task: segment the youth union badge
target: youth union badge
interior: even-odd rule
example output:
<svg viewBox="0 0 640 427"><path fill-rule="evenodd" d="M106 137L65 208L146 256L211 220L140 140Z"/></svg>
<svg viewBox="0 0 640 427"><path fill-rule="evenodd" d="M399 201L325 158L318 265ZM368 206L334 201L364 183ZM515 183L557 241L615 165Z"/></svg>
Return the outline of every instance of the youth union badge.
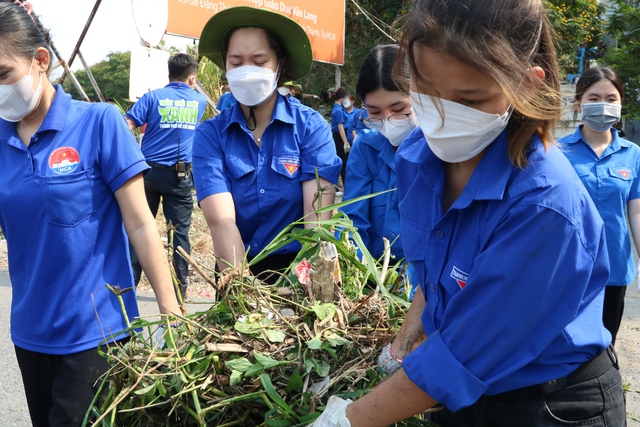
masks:
<svg viewBox="0 0 640 427"><path fill-rule="evenodd" d="M50 168L57 174L68 174L75 171L80 161L79 153L73 147L61 147L54 150L49 157L48 163Z"/></svg>
<svg viewBox="0 0 640 427"><path fill-rule="evenodd" d="M627 179L631 173L631 171L627 169L618 169L617 172L622 178Z"/></svg>
<svg viewBox="0 0 640 427"><path fill-rule="evenodd" d="M466 285L468 280L469 274L463 271L457 267L453 266L450 276L452 278L456 281L460 288L463 289Z"/></svg>
<svg viewBox="0 0 640 427"><path fill-rule="evenodd" d="M294 176L292 175L298 170L299 166L299 159L293 158L279 158L279 163L283 165L290 176Z"/></svg>

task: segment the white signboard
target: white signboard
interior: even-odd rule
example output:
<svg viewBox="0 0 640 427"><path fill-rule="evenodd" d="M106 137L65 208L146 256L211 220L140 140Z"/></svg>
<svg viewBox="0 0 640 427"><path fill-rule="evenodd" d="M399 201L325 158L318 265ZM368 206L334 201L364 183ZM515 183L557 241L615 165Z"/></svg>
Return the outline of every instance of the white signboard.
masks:
<svg viewBox="0 0 640 427"><path fill-rule="evenodd" d="M166 51L148 47L145 45L133 45L131 52L129 95L130 101L135 102L147 92L166 86L169 82L168 75L168 61L170 58L170 53Z"/></svg>

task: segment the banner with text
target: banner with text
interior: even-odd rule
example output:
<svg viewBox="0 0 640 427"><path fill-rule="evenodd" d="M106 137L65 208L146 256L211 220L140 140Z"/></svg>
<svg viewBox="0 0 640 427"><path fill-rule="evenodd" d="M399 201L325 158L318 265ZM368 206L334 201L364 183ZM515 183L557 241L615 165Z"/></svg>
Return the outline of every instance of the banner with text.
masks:
<svg viewBox="0 0 640 427"><path fill-rule="evenodd" d="M237 6L249 6L269 9L287 16L300 24L305 30L310 40L314 59L318 61L340 65L344 65L345 0L229 0L221 1L199 0L169 0L169 17L166 33L199 39L203 27L210 18L216 13L227 8Z"/></svg>

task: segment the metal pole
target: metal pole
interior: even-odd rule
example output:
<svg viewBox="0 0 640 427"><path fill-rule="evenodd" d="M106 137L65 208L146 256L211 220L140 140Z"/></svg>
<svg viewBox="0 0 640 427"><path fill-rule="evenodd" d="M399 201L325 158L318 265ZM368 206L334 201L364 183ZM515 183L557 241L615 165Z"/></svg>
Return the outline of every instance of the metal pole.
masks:
<svg viewBox="0 0 640 427"><path fill-rule="evenodd" d="M87 32L98 9L100 5L102 0L96 0L94 7L87 21L83 30L75 47L70 56L68 63L69 68L72 65L76 55L79 51L81 45ZM59 84L63 84L67 73L65 70L61 76L59 80Z"/></svg>
<svg viewBox="0 0 640 427"><path fill-rule="evenodd" d="M196 77L195 89L200 93L206 98L207 102L212 108L216 115L220 112L216 109L216 105L213 101L209 96L207 92L201 82Z"/></svg>
<svg viewBox="0 0 640 427"><path fill-rule="evenodd" d="M64 60L60 59L59 63L60 62L70 77L75 87L78 92L82 97L84 101L90 102L90 100L86 93L84 91L78 80L76 78L74 74L70 69L67 64Z"/></svg>
<svg viewBox="0 0 640 427"><path fill-rule="evenodd" d="M72 76L72 80L76 88L85 101L89 101L88 97L75 77L65 61L57 50L52 40L49 41L49 46L51 50L58 59L57 63L53 65L59 66L58 64L62 65L67 73L68 73ZM43 28L37 16L32 16L32 18L36 24L39 28Z"/></svg>
<svg viewBox="0 0 640 427"><path fill-rule="evenodd" d="M337 65L336 64L335 73L335 89L337 90L341 85L341 67Z"/></svg>
<svg viewBox="0 0 640 427"><path fill-rule="evenodd" d="M57 50L52 40L48 43L50 47L64 68L65 72L71 76L73 83L76 88L85 101L90 101L87 95L73 73L70 69L67 63L61 56Z"/></svg>
<svg viewBox="0 0 640 427"><path fill-rule="evenodd" d="M102 93L99 88L97 83L89 67L84 59L83 55L81 53L79 49L78 51L78 56L82 63L88 77L93 87L101 102L105 102L105 99Z"/></svg>

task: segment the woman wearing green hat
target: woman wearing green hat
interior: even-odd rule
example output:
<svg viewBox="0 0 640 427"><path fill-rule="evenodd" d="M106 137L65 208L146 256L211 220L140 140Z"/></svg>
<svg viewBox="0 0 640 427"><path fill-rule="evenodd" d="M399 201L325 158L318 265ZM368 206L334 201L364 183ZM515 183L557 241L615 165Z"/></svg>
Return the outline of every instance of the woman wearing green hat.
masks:
<svg viewBox="0 0 640 427"><path fill-rule="evenodd" d="M220 270L241 262L246 255L250 259L264 249L283 228L315 210L314 200L317 190L315 179L316 169L323 187L329 187L337 183L342 161L337 156L328 124L316 111L287 99L276 91L279 81L295 80L309 73L312 61L310 43L305 31L297 23L283 15L268 10L249 7L234 7L222 11L213 16L204 27L200 38L199 53L207 57L226 72L231 91L238 101L234 106L202 124L196 131L193 150L194 180L198 201L209 225ZM288 267L301 247L295 242L280 249L263 261L251 266L253 273L258 274L266 270L278 270ZM335 193L324 191L322 207L334 202Z"/></svg>

